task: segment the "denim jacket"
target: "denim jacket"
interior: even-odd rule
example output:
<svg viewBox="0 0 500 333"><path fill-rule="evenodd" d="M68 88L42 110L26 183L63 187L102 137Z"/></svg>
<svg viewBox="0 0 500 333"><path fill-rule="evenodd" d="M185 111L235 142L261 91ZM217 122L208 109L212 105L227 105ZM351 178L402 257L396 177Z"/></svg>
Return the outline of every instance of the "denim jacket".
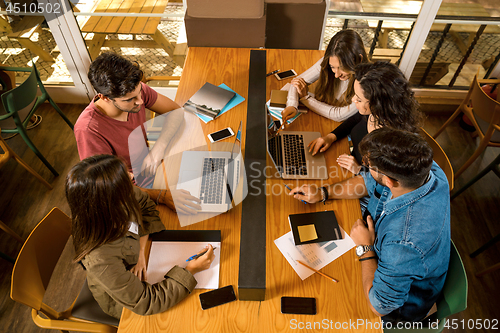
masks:
<svg viewBox="0 0 500 333"><path fill-rule="evenodd" d="M377 183L369 172L362 173L370 198L367 208L374 220L376 236L374 248L378 258L378 267L374 275L373 286L369 292L369 299L376 311L383 315L383 321L418 321L423 319L437 299L443 287L448 268L450 253L450 202L448 182L444 173L434 161L427 182L415 190L393 199L390 189Z"/></svg>

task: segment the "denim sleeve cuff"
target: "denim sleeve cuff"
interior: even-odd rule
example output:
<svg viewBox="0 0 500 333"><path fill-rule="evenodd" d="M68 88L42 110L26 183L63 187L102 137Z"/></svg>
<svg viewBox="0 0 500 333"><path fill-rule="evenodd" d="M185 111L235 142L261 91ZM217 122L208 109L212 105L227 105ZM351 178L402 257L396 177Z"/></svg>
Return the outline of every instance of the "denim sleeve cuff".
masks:
<svg viewBox="0 0 500 333"><path fill-rule="evenodd" d="M378 313L382 315L386 315L393 311L391 310L384 309L380 301L376 298L374 288L372 287L369 292L369 298L370 302L373 307Z"/></svg>

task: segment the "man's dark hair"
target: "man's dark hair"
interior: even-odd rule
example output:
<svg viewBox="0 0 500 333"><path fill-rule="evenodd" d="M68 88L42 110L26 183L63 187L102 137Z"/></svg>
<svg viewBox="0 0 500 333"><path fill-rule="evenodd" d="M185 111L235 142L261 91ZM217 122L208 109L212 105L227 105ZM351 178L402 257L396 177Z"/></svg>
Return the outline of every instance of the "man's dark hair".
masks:
<svg viewBox="0 0 500 333"><path fill-rule="evenodd" d="M89 70L88 77L92 85L97 92L107 97L112 99L123 96L135 90L139 84L143 76L143 72L139 67L139 65L124 58L115 53L108 52L100 54L91 64Z"/></svg>
<svg viewBox="0 0 500 333"><path fill-rule="evenodd" d="M405 131L393 129L388 127L384 127L375 130L365 136L359 145L360 152L370 167L383 173L392 178L397 180L403 187L412 189L420 187L424 182L431 168L433 160L433 152L431 148L424 138L417 134Z"/></svg>

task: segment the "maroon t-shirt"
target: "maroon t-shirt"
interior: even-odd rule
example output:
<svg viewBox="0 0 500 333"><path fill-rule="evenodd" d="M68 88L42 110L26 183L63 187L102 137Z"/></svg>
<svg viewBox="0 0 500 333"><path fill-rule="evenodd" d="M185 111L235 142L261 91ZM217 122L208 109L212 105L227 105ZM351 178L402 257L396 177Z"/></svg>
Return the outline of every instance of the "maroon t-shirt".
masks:
<svg viewBox="0 0 500 333"><path fill-rule="evenodd" d="M130 133L135 129L144 124L146 120L145 109L153 106L157 99L158 93L145 84L141 82L142 87L141 94L144 103L142 104L139 113L129 113L127 121L123 122L109 117L100 113L94 103L96 98L86 107L79 117L74 127L74 131L80 158L82 160L88 157L100 154L109 154L119 156L125 159L129 171L132 171L128 141Z"/></svg>

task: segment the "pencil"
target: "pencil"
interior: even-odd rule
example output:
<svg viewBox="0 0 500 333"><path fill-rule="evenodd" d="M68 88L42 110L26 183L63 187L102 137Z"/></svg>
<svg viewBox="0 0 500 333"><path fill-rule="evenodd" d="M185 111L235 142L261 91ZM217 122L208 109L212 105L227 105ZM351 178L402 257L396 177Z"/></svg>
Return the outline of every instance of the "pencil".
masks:
<svg viewBox="0 0 500 333"><path fill-rule="evenodd" d="M319 271L313 268L298 260L297 261L297 262L313 271L329 279L334 282L338 282L337 280Z"/></svg>

